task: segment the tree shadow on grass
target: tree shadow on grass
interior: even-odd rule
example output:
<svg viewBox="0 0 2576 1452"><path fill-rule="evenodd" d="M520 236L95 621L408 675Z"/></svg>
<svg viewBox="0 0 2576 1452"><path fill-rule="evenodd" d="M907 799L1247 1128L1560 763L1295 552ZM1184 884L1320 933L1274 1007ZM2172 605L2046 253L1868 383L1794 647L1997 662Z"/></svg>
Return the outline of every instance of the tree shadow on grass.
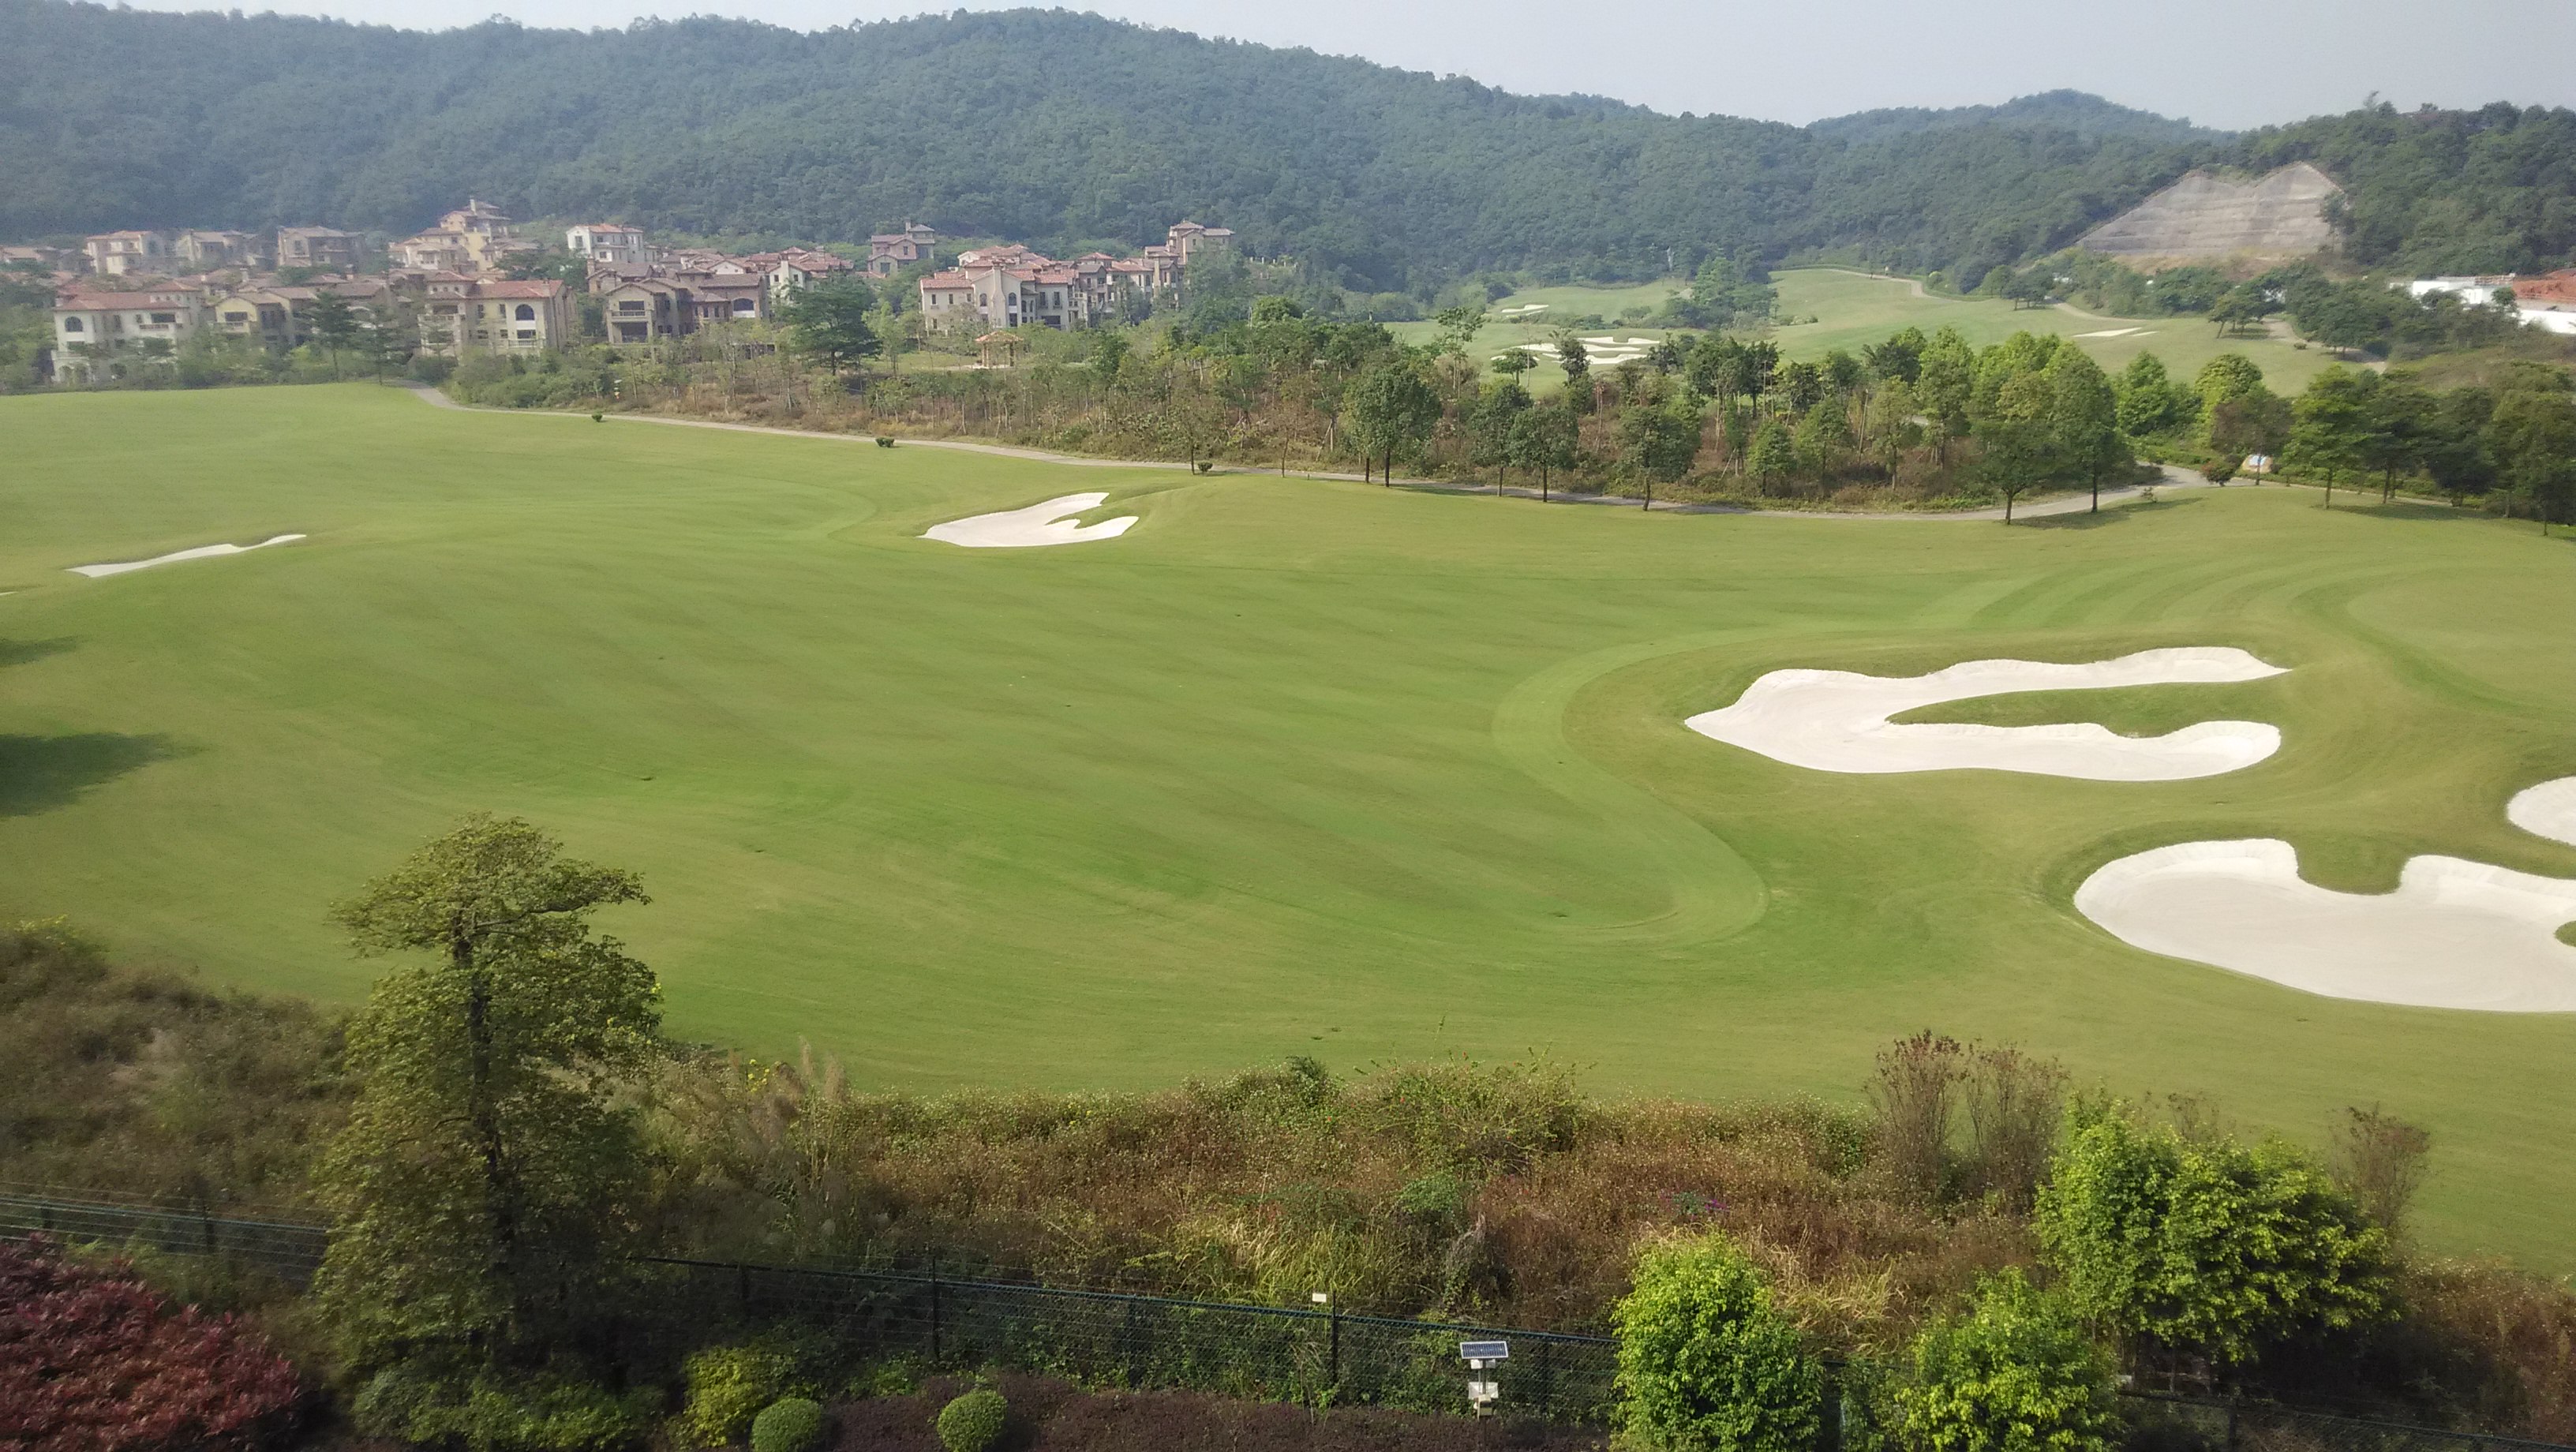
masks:
<svg viewBox="0 0 2576 1452"><path fill-rule="evenodd" d="M2383 504L2374 495L2366 495L2356 502L2339 499L2333 507L2338 511L2358 517L2400 521L2424 521L2457 522L2468 518L2479 517L2452 506L2419 502L2399 501Z"/></svg>
<svg viewBox="0 0 2576 1452"><path fill-rule="evenodd" d="M42 640L13 640L0 638L0 667L26 664L54 655L68 652L76 647L77 641L69 636Z"/></svg>
<svg viewBox="0 0 2576 1452"><path fill-rule="evenodd" d="M0 735L0 818L25 816L69 805L92 789L152 763L185 753L166 736L92 732L54 736ZM68 637L38 640L0 639L0 667L26 664L75 649L78 641Z"/></svg>
<svg viewBox="0 0 2576 1452"><path fill-rule="evenodd" d="M0 735L0 818L25 816L70 805L92 789L152 763L185 754L169 737L106 733L83 733L57 736Z"/></svg>
<svg viewBox="0 0 2576 1452"><path fill-rule="evenodd" d="M2124 502L2098 511L2080 511L2020 518L2013 521L2015 527L2062 530L2089 530L2127 522L2132 516L2151 515L2192 507L2199 501L2188 499L2159 499L2155 501Z"/></svg>

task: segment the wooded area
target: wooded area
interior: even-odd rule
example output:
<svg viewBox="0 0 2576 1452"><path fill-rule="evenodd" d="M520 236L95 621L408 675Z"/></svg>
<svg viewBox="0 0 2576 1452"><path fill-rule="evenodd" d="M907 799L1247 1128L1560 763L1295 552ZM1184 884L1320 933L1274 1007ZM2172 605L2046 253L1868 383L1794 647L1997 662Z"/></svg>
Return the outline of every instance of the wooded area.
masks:
<svg viewBox="0 0 2576 1452"><path fill-rule="evenodd" d="M2567 263L2576 232L2576 112L2510 107L2403 117L2384 107L2226 139L2086 97L2036 97L2006 107L1879 113L1804 128L1725 117L1667 116L1600 97L1520 97L1469 81L1037 10L936 16L809 33L701 18L587 33L525 29L503 21L433 34L291 17L128 12L51 0L0 0L0 46L27 76L152 76L151 85L66 85L0 118L0 237L78 233L115 227L329 225L408 231L469 193L519 216L601 216L667 232L850 241L912 216L953 235L1006 237L1061 254L1151 240L1181 216L1223 217L1258 255L1295 255L1327 282L1368 290L1417 289L1488 267L1545 266L1599 279L1693 271L1709 255L1762 258L1826 248L1973 288L1991 267L2046 253L2194 166L2315 160L2348 187L2357 261L2432 270L2528 270Z"/></svg>

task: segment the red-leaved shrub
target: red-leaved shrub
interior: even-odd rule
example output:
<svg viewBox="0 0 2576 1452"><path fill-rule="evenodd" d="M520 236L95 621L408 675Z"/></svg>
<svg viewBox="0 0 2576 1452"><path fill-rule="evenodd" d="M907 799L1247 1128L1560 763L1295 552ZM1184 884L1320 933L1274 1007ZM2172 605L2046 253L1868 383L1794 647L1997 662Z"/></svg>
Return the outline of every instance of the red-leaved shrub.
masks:
<svg viewBox="0 0 2576 1452"><path fill-rule="evenodd" d="M66 1262L40 1241L27 1245L0 1244L0 1446L36 1452L158 1452L162 1449L246 1449L283 1426L301 1397L296 1372L257 1332L227 1316L211 1316L172 1303L120 1266L97 1268Z"/></svg>

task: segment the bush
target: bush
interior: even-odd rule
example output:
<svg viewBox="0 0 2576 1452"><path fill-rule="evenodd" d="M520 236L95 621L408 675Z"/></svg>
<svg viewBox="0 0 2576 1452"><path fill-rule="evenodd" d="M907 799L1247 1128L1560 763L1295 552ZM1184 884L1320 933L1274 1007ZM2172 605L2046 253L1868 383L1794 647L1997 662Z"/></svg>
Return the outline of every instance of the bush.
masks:
<svg viewBox="0 0 2576 1452"><path fill-rule="evenodd" d="M0 1445L51 1452L55 1449L225 1449L258 1445L292 1415L301 1399L296 1372L258 1334L232 1320L174 1306L119 1264L95 1269L65 1263L40 1241L25 1247L0 1244Z"/></svg>
<svg viewBox="0 0 2576 1452"><path fill-rule="evenodd" d="M1913 1342L1908 1378L1895 1390L1899 1441L1921 1452L2094 1452L2108 1446L2117 1429L2110 1364L2063 1299L2034 1290L2016 1269L1983 1281L1967 1317L1930 1324Z"/></svg>
<svg viewBox="0 0 2576 1452"><path fill-rule="evenodd" d="M649 1425L649 1394L640 1391L620 1395L582 1379L549 1372L521 1376L480 1367L417 1362L400 1363L377 1374L362 1387L352 1408L360 1431L414 1443L463 1446L475 1452L611 1452L640 1443Z"/></svg>
<svg viewBox="0 0 2576 1452"><path fill-rule="evenodd" d="M820 1405L807 1397L790 1397L778 1400L762 1411L753 1421L750 1437L752 1452L809 1452L821 1442L824 1428L824 1415Z"/></svg>
<svg viewBox="0 0 2576 1452"><path fill-rule="evenodd" d="M1008 1409L1004 1395L990 1388L977 1388L950 1401L939 1414L935 1426L946 1452L983 1452L997 1441L1003 1431Z"/></svg>
<svg viewBox="0 0 2576 1452"><path fill-rule="evenodd" d="M1664 1452L1805 1452L1820 1436L1823 1385L1820 1369L1801 1349L1797 1331L1773 1309L1763 1276L1731 1240L1714 1233L1702 1238L1653 1243L1637 1258L1632 1291L1615 1306L1621 1420L1629 1434Z"/></svg>
<svg viewBox="0 0 2576 1452"><path fill-rule="evenodd" d="M675 1440L699 1447L725 1446L743 1438L762 1409L783 1398L810 1396L819 1390L807 1373L804 1351L783 1336L768 1336L745 1344L704 1350L688 1356L683 1367L687 1390L684 1408L674 1424Z"/></svg>
<svg viewBox="0 0 2576 1452"><path fill-rule="evenodd" d="M2172 1128L2144 1129L2116 1113L2103 1113L2078 1129L2037 1200L2034 1226L2051 1261L2063 1271L2077 1311L2131 1338L2231 1365L2251 1361L2267 1346L2295 1337L2362 1327L2388 1319L2396 1309L2389 1238L2300 1151L2274 1139L2249 1147L2225 1138L2193 1142Z"/></svg>

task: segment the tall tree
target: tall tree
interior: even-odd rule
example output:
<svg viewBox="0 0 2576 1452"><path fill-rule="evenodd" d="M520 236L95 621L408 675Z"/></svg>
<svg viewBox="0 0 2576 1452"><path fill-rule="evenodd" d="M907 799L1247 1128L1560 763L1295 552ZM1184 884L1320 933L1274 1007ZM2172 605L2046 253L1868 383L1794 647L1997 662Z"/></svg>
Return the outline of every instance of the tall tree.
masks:
<svg viewBox="0 0 2576 1452"><path fill-rule="evenodd" d="M364 334L364 327L356 311L344 296L324 287L305 307L302 321L308 335L330 358L334 376L338 375L340 354L358 345Z"/></svg>
<svg viewBox="0 0 2576 1452"><path fill-rule="evenodd" d="M1473 462L1479 466L1491 465L1497 469L1497 492L1501 493L1507 481L1505 474L1514 461L1511 445L1512 431L1520 415L1532 408L1531 396L1515 379L1505 379L1486 388L1477 399L1469 416L1469 431L1473 446Z"/></svg>
<svg viewBox="0 0 2576 1452"><path fill-rule="evenodd" d="M1566 377L1566 397L1579 413L1591 413L1593 395L1590 377L1590 354L1577 329L1568 327L1556 331L1551 338L1552 346Z"/></svg>
<svg viewBox="0 0 2576 1452"><path fill-rule="evenodd" d="M1543 501L1549 497L1550 471L1571 468L1577 460L1579 437L1579 419L1561 400L1555 405L1526 408L1514 415L1506 443L1506 452L1515 466L1538 470Z"/></svg>
<svg viewBox="0 0 2576 1452"><path fill-rule="evenodd" d="M2545 533L2552 522L2567 518L2576 500L2576 401L2560 388L2517 387L2499 396L2487 428L2501 481L2514 497L2529 502Z"/></svg>
<svg viewBox="0 0 2576 1452"><path fill-rule="evenodd" d="M1953 329L1946 326L1939 330L1921 353L1915 393L1940 438L1942 463L1947 465L1949 440L1966 435L1970 426L1970 404L1975 378L1975 360L1964 339Z"/></svg>
<svg viewBox="0 0 2576 1452"><path fill-rule="evenodd" d="M2377 445L2378 419L2373 398L2378 380L2375 374L2358 374L2334 365L2319 375L2293 405L2291 427L2285 451L2288 460L2301 470L2321 473L2325 481L2327 506L2338 478L2366 467Z"/></svg>
<svg viewBox="0 0 2576 1452"><path fill-rule="evenodd" d="M2147 439L2175 432L2194 419L2197 399L2172 381L2163 362L2153 352L2140 352L2122 372L2116 392L2119 429L2133 439Z"/></svg>
<svg viewBox="0 0 2576 1452"><path fill-rule="evenodd" d="M1974 424L1974 434L1981 447L1978 472L2005 499L2004 523L2011 523L2015 502L2022 493L2058 477L2063 467L2052 417L2055 393L2045 375L2034 372L2013 377L2000 388L1994 408Z"/></svg>
<svg viewBox="0 0 2576 1452"><path fill-rule="evenodd" d="M473 814L335 910L361 954L410 954L381 979L348 1034L348 1065L361 1087L347 1126L327 1149L316 1178L336 1221L317 1290L359 1365L430 1347L502 1360L551 1338L578 1319L626 1246L640 1186L641 1150L632 1113L613 1104L612 1088L648 1061L659 1025L658 991L650 970L589 926L598 907L646 900L633 874L566 858L555 840L523 821Z"/></svg>
<svg viewBox="0 0 2576 1452"><path fill-rule="evenodd" d="M2042 373L2050 390L2049 425L2060 467L2085 480L2091 492L2092 510L2098 513L2101 482L2106 474L2129 463L2132 456L2118 428L2116 399L2109 380L2090 357L2075 347L2059 348Z"/></svg>
<svg viewBox="0 0 2576 1452"><path fill-rule="evenodd" d="M1365 462L1372 455L1383 460L1381 483L1391 484L1392 461L1400 446L1426 439L1443 414L1440 397L1409 359L1391 359L1366 374L1345 394L1346 429L1362 448Z"/></svg>
<svg viewBox="0 0 2576 1452"><path fill-rule="evenodd" d="M823 364L837 377L880 353L883 345L870 321L877 307L874 293L865 281L854 278L805 286L781 312L792 349Z"/></svg>

